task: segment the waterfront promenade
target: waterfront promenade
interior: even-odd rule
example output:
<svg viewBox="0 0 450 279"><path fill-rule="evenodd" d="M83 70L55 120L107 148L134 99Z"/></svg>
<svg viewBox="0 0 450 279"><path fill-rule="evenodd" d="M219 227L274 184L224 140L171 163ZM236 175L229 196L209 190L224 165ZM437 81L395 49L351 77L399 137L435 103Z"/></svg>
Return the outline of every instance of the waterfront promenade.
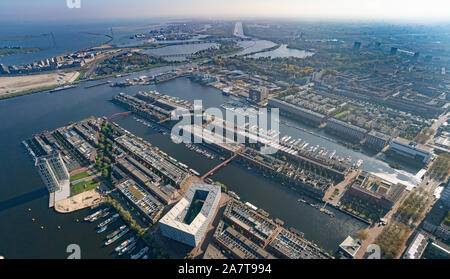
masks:
<svg viewBox="0 0 450 279"><path fill-rule="evenodd" d="M69 213L83 209L89 207L94 206L102 202L102 197L98 189L91 189L93 190L86 191L72 197L62 200L56 202L54 208L56 212L61 213Z"/></svg>

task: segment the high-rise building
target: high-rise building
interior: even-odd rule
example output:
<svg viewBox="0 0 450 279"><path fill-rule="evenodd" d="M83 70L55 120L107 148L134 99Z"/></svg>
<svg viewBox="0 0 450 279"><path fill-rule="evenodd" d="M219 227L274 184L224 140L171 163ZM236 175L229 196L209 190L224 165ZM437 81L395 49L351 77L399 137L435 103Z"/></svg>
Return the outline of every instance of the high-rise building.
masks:
<svg viewBox="0 0 450 279"><path fill-rule="evenodd" d="M43 181L48 189L50 193L58 191L66 184L70 183L70 178L69 173L62 159L60 153L53 153L48 155L37 158L35 164Z"/></svg>
<svg viewBox="0 0 450 279"><path fill-rule="evenodd" d="M8 67L3 64L0 64L0 74L9 74L10 72L8 68Z"/></svg>
<svg viewBox="0 0 450 279"><path fill-rule="evenodd" d="M255 102L260 102L265 99L266 99L268 94L268 90L266 87L260 86L261 87L254 88L250 88L249 91L249 99Z"/></svg>

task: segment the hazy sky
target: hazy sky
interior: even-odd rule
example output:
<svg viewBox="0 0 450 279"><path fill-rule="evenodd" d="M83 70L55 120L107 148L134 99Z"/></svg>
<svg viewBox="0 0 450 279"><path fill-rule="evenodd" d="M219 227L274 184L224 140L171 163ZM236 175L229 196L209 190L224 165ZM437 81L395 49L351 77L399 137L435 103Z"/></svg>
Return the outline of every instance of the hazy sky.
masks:
<svg viewBox="0 0 450 279"><path fill-rule="evenodd" d="M0 18L15 21L29 20L60 19L74 20L83 19L126 18L169 16L198 17L208 18L213 17L276 17L309 18L348 19L403 20L441 20L450 21L450 0L81 0L81 9L69 9L65 0L0 0Z"/></svg>

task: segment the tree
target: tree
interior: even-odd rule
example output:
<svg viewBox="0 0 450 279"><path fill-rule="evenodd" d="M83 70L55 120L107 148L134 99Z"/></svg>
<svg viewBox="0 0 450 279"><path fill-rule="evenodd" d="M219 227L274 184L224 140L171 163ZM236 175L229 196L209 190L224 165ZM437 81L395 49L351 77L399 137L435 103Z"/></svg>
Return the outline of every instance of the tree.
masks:
<svg viewBox="0 0 450 279"><path fill-rule="evenodd" d="M357 233L357 239L364 241L365 240L368 238L368 230L366 229L362 229L364 230L359 230Z"/></svg>

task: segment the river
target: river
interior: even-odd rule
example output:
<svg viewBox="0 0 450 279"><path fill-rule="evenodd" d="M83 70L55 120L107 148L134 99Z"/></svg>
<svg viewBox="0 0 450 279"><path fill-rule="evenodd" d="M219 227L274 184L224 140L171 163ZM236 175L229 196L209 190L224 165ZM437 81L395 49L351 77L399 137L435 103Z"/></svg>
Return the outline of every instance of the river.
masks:
<svg viewBox="0 0 450 279"><path fill-rule="evenodd" d="M194 83L185 78L153 86L139 86L123 88L113 88L106 85L85 89L84 86L99 83L100 81L87 82L75 88L52 94L43 92L0 101L0 117L5 120L0 122L0 151L2 155L0 161L0 218L1 222L0 235L5 236L0 241L0 253L7 258L56 258L65 257L65 248L71 243L80 244L83 258L104 258L112 257L112 247L102 248L104 235L95 234L95 225L75 222L87 214L87 210L69 214L58 214L52 209L48 209L48 194L30 158L21 144L22 140L42 131L54 129L75 121L91 116L107 116L124 110L108 101L116 94L122 91L132 94L140 90L155 89L163 93L190 99L202 99L205 107L215 106L231 98L221 94L219 90ZM224 183L244 199L270 212L272 216L284 220L287 224L305 232L308 238L315 241L328 250L335 250L339 242L343 240L347 234L352 234L365 225L339 212L337 217L330 218L314 209L297 202L297 194L283 186L265 179L247 170L232 164L214 174L214 178ZM204 158L181 145L175 145L166 137L151 130L128 116L116 120L118 124L155 144L174 157L203 174L219 162ZM160 72L160 68L146 73L149 74ZM330 228L334 233L329 235Z"/></svg>
<svg viewBox="0 0 450 279"><path fill-rule="evenodd" d="M219 90L192 82L185 77L157 85L116 88L103 85L86 89L83 87L103 82L102 80L80 83L78 87L51 94L44 92L0 101L0 167L0 236L0 254L8 258L63 258L67 256L66 246L73 243L80 245L82 258L111 258L113 247L102 247L106 233L101 235L95 234L95 225L76 221L88 214L88 209L70 214L59 214L48 208L48 193L21 141L37 133L66 125L71 121L77 121L90 116L108 116L124 110L110 102L111 98L120 92L133 94L140 90L156 89L162 93L183 98L190 101L202 99L204 107L217 107L235 97L223 96ZM332 218L307 205L297 202L299 195L289 188L265 178L235 164L231 163L214 174L212 178L225 184L243 199L269 212L273 218L280 218L289 226L304 232L307 238L314 241L327 250L336 250L340 242L366 225L340 212L336 212L336 217ZM325 139L328 135L282 117L291 124L280 126L281 135L288 135L301 138L313 145L317 144L326 148L330 151L335 150L339 156L351 156L355 161L363 158L362 168L369 171L388 174L398 179L412 180L414 175L405 171L396 171L389 167L387 163L365 154L348 149L332 140ZM205 172L217 165L220 161L207 159L183 146L172 143L168 138L135 121L131 115L114 119L118 124L158 146L167 153L201 173ZM170 66L131 74L128 78L155 74L170 69ZM118 81L124 78L108 78L112 81ZM253 41L245 41L241 43L253 43Z"/></svg>

